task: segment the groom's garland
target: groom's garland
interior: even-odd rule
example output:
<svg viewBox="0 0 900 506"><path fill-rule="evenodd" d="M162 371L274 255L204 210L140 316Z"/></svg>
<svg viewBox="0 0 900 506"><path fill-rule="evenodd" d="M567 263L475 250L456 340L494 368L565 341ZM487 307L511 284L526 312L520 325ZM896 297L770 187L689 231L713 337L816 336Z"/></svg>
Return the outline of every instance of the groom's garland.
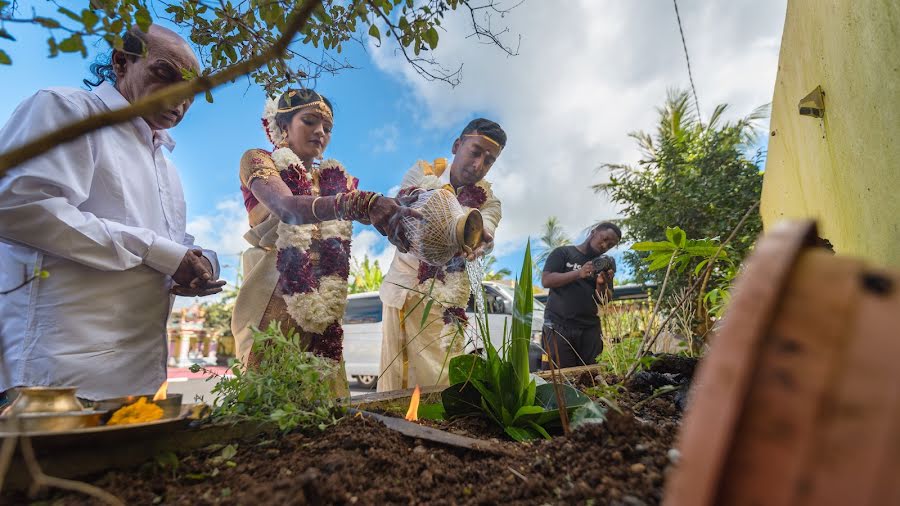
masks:
<svg viewBox="0 0 900 506"><path fill-rule="evenodd" d="M278 250L277 267L280 274L279 284L288 312L302 330L313 334L309 350L318 355L340 361L342 357L343 330L340 323L347 302L350 248L353 222L333 220L310 225L289 225L283 222L278 225L276 246ZM278 148L272 154L272 158L281 176L294 195L331 196L357 189L358 180L347 175L343 166L335 160L326 160L310 173L296 154L289 148Z"/></svg>
<svg viewBox="0 0 900 506"><path fill-rule="evenodd" d="M464 257L456 256L443 266L433 266L420 261L416 289L419 293L428 294L444 309L442 316L444 326L441 331L441 337L445 340L451 337L451 341L443 343L448 346L461 327L465 327L468 323L465 310L471 291ZM463 186L455 193L460 204L466 208L480 209L492 195L490 184L484 179L473 185ZM447 187L434 175L426 174L421 181L421 186L402 189L398 196L406 195L419 190L433 190ZM427 166L426 162L420 162Z"/></svg>

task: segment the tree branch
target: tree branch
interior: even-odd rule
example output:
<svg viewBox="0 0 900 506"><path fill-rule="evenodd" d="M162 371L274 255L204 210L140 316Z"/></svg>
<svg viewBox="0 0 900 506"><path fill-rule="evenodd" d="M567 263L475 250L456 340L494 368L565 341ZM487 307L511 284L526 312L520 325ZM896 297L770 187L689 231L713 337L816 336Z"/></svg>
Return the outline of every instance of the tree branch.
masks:
<svg viewBox="0 0 900 506"><path fill-rule="evenodd" d="M279 38L271 47L251 58L216 73L177 84L143 98L125 108L91 116L45 135L0 155L0 178L11 169L57 146L74 140L83 135L101 128L126 122L135 118L174 106L185 100L249 73L271 60L284 55L293 38L307 23L314 9L321 4L321 0L307 0L293 15Z"/></svg>

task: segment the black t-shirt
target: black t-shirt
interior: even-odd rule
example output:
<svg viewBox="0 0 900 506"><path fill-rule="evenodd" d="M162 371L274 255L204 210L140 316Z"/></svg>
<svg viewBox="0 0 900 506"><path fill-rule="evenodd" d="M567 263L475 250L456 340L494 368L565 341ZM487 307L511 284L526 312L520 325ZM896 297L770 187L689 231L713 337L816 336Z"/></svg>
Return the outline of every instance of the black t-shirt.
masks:
<svg viewBox="0 0 900 506"><path fill-rule="evenodd" d="M596 277L592 276L587 278L582 278L560 287L550 289L545 312L545 318L557 324L581 327L591 327L599 324L598 309L594 294L596 283ZM545 261L544 272L565 273L578 270L586 263L593 259L582 253L574 246L564 246L554 249Z"/></svg>

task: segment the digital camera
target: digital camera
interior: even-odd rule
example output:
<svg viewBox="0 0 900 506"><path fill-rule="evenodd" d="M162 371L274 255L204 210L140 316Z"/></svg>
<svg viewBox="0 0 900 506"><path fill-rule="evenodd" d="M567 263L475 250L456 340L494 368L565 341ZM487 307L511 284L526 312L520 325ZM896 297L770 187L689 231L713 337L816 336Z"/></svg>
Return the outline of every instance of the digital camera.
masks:
<svg viewBox="0 0 900 506"><path fill-rule="evenodd" d="M615 261L612 257L605 255L601 255L591 260L595 273L602 272L611 269L614 273L616 270L616 265Z"/></svg>

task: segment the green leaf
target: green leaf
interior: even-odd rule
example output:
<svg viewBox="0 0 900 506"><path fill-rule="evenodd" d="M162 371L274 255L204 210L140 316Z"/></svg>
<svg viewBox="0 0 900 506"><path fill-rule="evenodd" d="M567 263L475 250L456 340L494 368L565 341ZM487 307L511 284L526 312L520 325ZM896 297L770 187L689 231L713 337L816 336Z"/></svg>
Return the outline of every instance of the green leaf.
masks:
<svg viewBox="0 0 900 506"><path fill-rule="evenodd" d="M8 55L4 50L0 49L0 65L11 65L12 62L10 57Z"/></svg>
<svg viewBox="0 0 900 506"><path fill-rule="evenodd" d="M9 32L2 28L0 28L0 38L6 39L9 40L14 41L16 40Z"/></svg>
<svg viewBox="0 0 900 506"><path fill-rule="evenodd" d="M208 103L213 103L213 96L210 90L207 90L205 93L205 98Z"/></svg>
<svg viewBox="0 0 900 506"><path fill-rule="evenodd" d="M646 241L644 242L639 242L632 245L631 249L635 251L668 251L670 252L676 249L672 243L668 242L658 242Z"/></svg>
<svg viewBox="0 0 900 506"><path fill-rule="evenodd" d="M685 232L679 227L667 227L666 232L666 236L669 241L679 248L684 248L687 240Z"/></svg>
<svg viewBox="0 0 900 506"><path fill-rule="evenodd" d="M81 20L85 28L88 32L92 32L94 27L98 22L99 18L95 12L89 9L82 10Z"/></svg>
<svg viewBox="0 0 900 506"><path fill-rule="evenodd" d="M380 43L381 41L381 36L380 31L377 25L373 23L370 27L368 31L368 33L371 37L376 38Z"/></svg>
<svg viewBox="0 0 900 506"><path fill-rule="evenodd" d="M452 385L444 389L441 394L441 398L443 409L447 416L458 416L472 414L477 414L482 411L481 407L482 395L472 383L464 384L461 383Z"/></svg>
<svg viewBox="0 0 900 506"><path fill-rule="evenodd" d="M648 271L653 271L661 269L667 267L672 257L668 255L663 257L664 256L657 257L652 261L648 267Z"/></svg>
<svg viewBox="0 0 900 506"><path fill-rule="evenodd" d="M424 308L420 324L420 328L425 328L427 320L434 302L434 298L429 298Z"/></svg>
<svg viewBox="0 0 900 506"><path fill-rule="evenodd" d="M438 44L439 35L435 27L431 26L423 35L423 39L427 42L429 46L432 50L436 48Z"/></svg>
<svg viewBox="0 0 900 506"><path fill-rule="evenodd" d="M65 39L58 44L58 48L60 51L69 53L81 51L84 54L86 54L86 49L85 49L81 35L76 33Z"/></svg>
<svg viewBox="0 0 900 506"><path fill-rule="evenodd" d="M504 427L504 431L513 439L520 442L535 439L536 439L540 436L535 432L528 428L516 427L512 426Z"/></svg>
<svg viewBox="0 0 900 506"><path fill-rule="evenodd" d="M70 10L63 7L58 8L58 12L70 18L75 21L80 22L82 21L81 16Z"/></svg>
<svg viewBox="0 0 900 506"><path fill-rule="evenodd" d="M528 426L543 437L545 439L551 439L550 434L543 427L536 423L532 421L528 421Z"/></svg>
<svg viewBox="0 0 900 506"><path fill-rule="evenodd" d="M571 427L576 428L586 424L603 423L606 418L606 408L592 401L581 406L574 411L570 421Z"/></svg>
<svg viewBox="0 0 900 506"><path fill-rule="evenodd" d="M41 25L42 27L50 29L60 28L61 24L56 20L51 18L43 17L35 17L34 21Z"/></svg>
<svg viewBox="0 0 900 506"><path fill-rule="evenodd" d="M470 354L455 356L450 360L448 368L448 376L450 384L464 383L473 378L482 381L486 381L488 377L487 367L487 363L485 359L479 356Z"/></svg>
<svg viewBox="0 0 900 506"><path fill-rule="evenodd" d="M442 403L432 403L428 404L420 404L418 408L417 416L421 419L435 420L438 421L445 420L446 414Z"/></svg>
<svg viewBox="0 0 900 506"><path fill-rule="evenodd" d="M152 23L152 19L149 11L143 6L139 6L134 15L135 21L142 32L147 32Z"/></svg>
<svg viewBox="0 0 900 506"><path fill-rule="evenodd" d="M530 375L528 350L532 333L533 313L533 303L532 258L529 238L527 242L520 275L517 280L513 304L514 312L512 321L510 358L517 381L515 388L515 396L517 400L522 398L522 394L526 392L530 381Z"/></svg>
<svg viewBox="0 0 900 506"><path fill-rule="evenodd" d="M521 406L516 412L513 417L512 424L515 424L521 417L531 415L537 415L543 413L545 410L540 406L533 405L531 406Z"/></svg>

